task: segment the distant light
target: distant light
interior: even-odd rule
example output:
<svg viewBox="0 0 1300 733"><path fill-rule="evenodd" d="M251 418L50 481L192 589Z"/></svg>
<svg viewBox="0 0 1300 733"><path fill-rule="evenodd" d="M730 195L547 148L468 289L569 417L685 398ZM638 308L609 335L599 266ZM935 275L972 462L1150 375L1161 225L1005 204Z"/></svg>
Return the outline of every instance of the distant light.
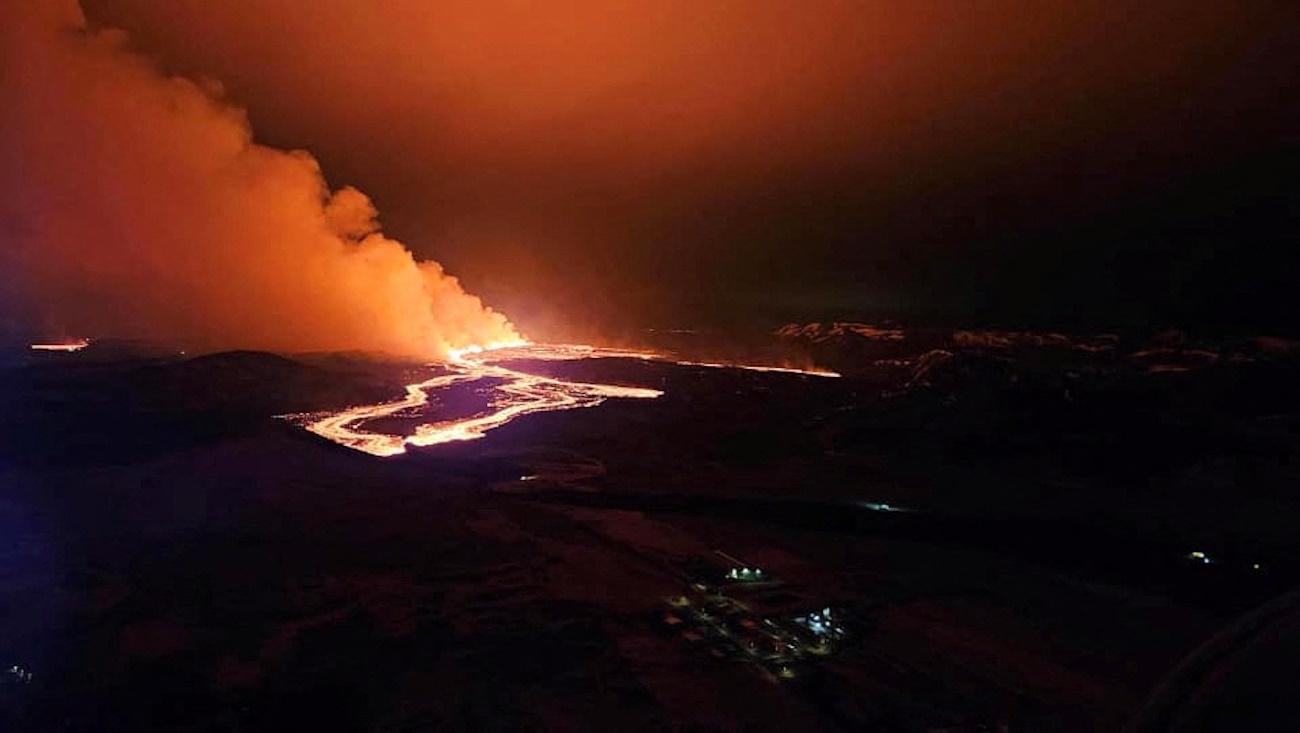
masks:
<svg viewBox="0 0 1300 733"><path fill-rule="evenodd" d="M890 512L911 512L912 510L907 508L898 506L883 502L858 501L857 505L873 511Z"/></svg>
<svg viewBox="0 0 1300 733"><path fill-rule="evenodd" d="M1262 566L1258 563L1254 563L1251 567L1255 570L1260 570Z"/></svg>
<svg viewBox="0 0 1300 733"><path fill-rule="evenodd" d="M1186 557L1191 560L1199 561L1203 564L1211 564L1213 561L1204 551L1192 551Z"/></svg>

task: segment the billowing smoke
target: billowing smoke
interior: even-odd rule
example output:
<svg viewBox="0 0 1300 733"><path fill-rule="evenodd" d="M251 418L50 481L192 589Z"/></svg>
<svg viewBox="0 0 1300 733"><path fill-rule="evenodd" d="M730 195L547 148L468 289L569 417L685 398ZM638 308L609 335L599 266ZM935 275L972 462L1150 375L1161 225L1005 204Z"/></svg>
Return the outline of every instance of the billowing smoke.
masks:
<svg viewBox="0 0 1300 733"><path fill-rule="evenodd" d="M330 192L316 160L306 152L278 150L254 143L245 113L223 99L219 83L166 76L129 50L123 33L89 28L76 2L3 0L0 27L0 290L7 317L34 320L47 330L162 340L204 348L252 348L287 351L364 350L436 359L452 349L519 340L507 318L486 307L434 262L417 262L401 244L380 234L371 200L353 187Z"/></svg>

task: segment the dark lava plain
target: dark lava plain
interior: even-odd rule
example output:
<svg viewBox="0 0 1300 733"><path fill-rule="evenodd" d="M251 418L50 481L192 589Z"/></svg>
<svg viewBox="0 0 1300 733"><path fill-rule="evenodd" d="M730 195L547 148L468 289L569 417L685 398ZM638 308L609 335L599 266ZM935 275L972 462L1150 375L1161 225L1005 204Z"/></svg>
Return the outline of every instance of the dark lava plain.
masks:
<svg viewBox="0 0 1300 733"><path fill-rule="evenodd" d="M1170 670L1234 618L1294 587L1300 577L1296 538L1300 390L1295 345L1277 339L1197 340L1182 334L1074 336L996 332L921 332L850 323L782 328L779 343L792 362L814 362L843 372L841 380L618 359L528 364L569 377L661 388L663 397L525 417L478 440L381 460L333 445L274 417L392 397L425 368L348 356L229 353L192 358L95 347L73 354L10 354L0 374L0 704L2 730L901 730L1115 731L1134 716ZM660 623L665 604L716 549L746 559L783 581L770 600L782 609L845 608L857 619L845 648L795 679L777 682L753 665L703 654ZM466 385L447 404L475 406L481 385Z"/></svg>

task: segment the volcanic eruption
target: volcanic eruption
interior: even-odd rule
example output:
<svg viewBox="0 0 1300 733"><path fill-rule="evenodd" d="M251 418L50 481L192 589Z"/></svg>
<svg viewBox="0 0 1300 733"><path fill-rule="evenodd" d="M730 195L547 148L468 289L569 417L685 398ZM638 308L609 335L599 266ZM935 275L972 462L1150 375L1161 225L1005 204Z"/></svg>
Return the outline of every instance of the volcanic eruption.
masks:
<svg viewBox="0 0 1300 733"><path fill-rule="evenodd" d="M509 358L572 359L661 355L567 346L536 346L521 352L504 348L528 343L505 317L469 294L437 262L419 261L400 243L381 234L372 200L352 186L330 189L316 160L307 152L278 150L255 142L246 113L226 100L220 82L167 75L129 48L124 33L90 25L76 2L23 4L7 7L3 37L5 114L0 129L4 199L0 204L0 294L19 303L31 329L150 340L198 350L359 351L444 362L445 373L407 385L405 397L330 413L288 416L325 438L373 455L395 455L417 446L473 439L524 414L595 406L609 398L654 398L662 392L635 386L592 384L524 373L501 363ZM452 420L427 411L433 392L461 383L488 384L492 397L480 412ZM407 435L370 432L369 422L394 415L421 418ZM34 343L33 349L72 351L90 342L84 340Z"/></svg>
<svg viewBox="0 0 1300 733"><path fill-rule="evenodd" d="M349 350L381 352L407 357L444 359L459 349L523 343L509 320L470 294L436 262L416 260L402 244L381 234L371 200L353 187L329 188L315 159L307 152L278 150L255 142L245 112L225 99L219 82L168 76L129 49L124 33L89 26L76 2L6 3L0 39L4 108L0 124L0 291L28 323L17 326L31 331L73 329L79 333L154 340L208 350L238 348L284 351Z"/></svg>

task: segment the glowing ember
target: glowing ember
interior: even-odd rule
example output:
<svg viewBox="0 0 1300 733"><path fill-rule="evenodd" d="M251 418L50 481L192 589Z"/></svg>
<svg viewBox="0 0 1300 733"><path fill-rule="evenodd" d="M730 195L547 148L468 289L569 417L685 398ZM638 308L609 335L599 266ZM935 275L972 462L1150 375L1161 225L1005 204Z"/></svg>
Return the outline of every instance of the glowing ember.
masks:
<svg viewBox="0 0 1300 733"><path fill-rule="evenodd" d="M55 343L35 343L30 345L30 349L42 351L73 352L86 348L91 343L86 339L78 339L74 341L67 341Z"/></svg>
<svg viewBox="0 0 1300 733"><path fill-rule="evenodd" d="M599 349L582 346L512 346L492 349L472 348L455 352L447 366L451 373L406 386L406 397L391 402L357 407L324 416L300 416L306 429L339 444L377 456L390 456L404 453L408 445L425 446L481 438L487 432L524 415L540 412L597 406L608 398L655 398L663 393L654 389L574 382L530 374L499 366L497 362L521 358L559 360L606 357L653 358L649 353ZM405 436L369 432L362 429L365 422L410 412L428 404L430 392L456 383L498 378L505 381L494 387L495 397L488 411L465 418L421 424Z"/></svg>

